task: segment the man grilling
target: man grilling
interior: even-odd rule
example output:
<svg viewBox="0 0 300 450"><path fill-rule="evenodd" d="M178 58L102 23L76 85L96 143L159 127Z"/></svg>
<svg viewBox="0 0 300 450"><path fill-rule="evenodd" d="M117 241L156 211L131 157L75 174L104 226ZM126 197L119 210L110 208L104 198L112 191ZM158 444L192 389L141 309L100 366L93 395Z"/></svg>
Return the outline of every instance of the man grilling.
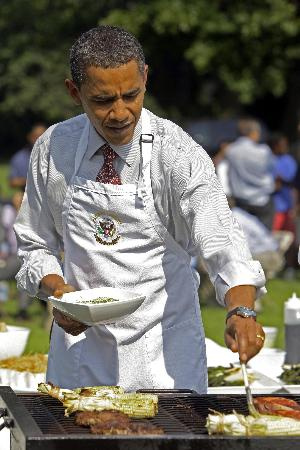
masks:
<svg viewBox="0 0 300 450"><path fill-rule="evenodd" d="M264 336L262 326L255 321L254 300L263 293L265 279L260 264L252 259L239 225L232 217L212 163L205 151L174 123L160 118L143 108L148 70L141 45L133 35L118 27L104 25L90 30L80 36L71 49L70 58L71 78L65 81L68 91L77 104L82 106L84 114L50 127L37 142L33 150L25 195L15 228L18 238L22 266L17 276L18 286L33 296L44 298L53 295L57 297L74 290L111 286L143 293L147 297L142 305L134 314L113 324L90 327L71 319L54 309L54 321L50 345L47 380L64 388L97 385L120 385L129 391L141 388L189 388L205 394L207 386L205 342L197 291L199 283L190 266L191 256L202 256L215 288L217 300L228 309L224 341L232 351L239 352L241 361L246 362L262 348ZM97 223L112 224L113 236L98 235ZM59 257L64 251L63 264Z"/></svg>

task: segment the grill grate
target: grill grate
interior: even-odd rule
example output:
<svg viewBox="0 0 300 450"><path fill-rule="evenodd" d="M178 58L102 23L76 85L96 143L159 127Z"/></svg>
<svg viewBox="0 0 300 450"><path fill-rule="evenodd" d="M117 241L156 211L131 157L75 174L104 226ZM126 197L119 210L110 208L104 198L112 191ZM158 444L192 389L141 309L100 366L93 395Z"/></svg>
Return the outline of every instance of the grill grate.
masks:
<svg viewBox="0 0 300 450"><path fill-rule="evenodd" d="M225 395L207 395L203 396L189 395L184 396L168 395L159 395L159 410L156 417L148 420L154 425L162 427L166 435L175 435L190 434L194 435L207 434L205 426L206 418L210 410L214 410L225 413L231 413L233 409L238 413L247 414L248 412L245 396L237 395L229 397ZM88 428L75 425L74 421L74 417L65 417L63 407L59 401L50 397L36 394L19 394L18 396L35 421L43 434L62 434L66 435L75 434L91 434ZM300 402L300 396L292 396L296 401Z"/></svg>
<svg viewBox="0 0 300 450"><path fill-rule="evenodd" d="M16 395L10 387L0 387L0 407L6 411L7 417L11 419L13 424L11 431L11 450L83 450L129 450L191 450L256 450L260 448L266 450L294 450L299 447L299 437L286 436L274 437L256 437L211 436L207 434L205 426L206 418L211 409L225 413L230 413L233 409L239 413L247 414L246 395L207 395L199 396L194 391L184 390L149 390L148 392L156 393L159 397L159 411L156 417L148 420L153 424L160 427L164 430L164 434L156 436L96 435L91 434L88 428L76 426L73 415L68 418L64 416L64 408L60 402L46 395L35 393L20 393ZM293 399L300 403L300 395L283 394L288 398ZM273 397L281 394L272 394Z"/></svg>

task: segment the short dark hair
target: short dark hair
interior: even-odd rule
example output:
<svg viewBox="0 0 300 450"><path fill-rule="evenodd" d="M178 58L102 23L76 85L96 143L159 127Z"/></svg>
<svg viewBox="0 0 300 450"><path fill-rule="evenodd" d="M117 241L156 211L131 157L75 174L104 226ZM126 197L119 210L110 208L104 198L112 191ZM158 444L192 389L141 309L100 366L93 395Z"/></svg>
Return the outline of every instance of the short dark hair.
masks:
<svg viewBox="0 0 300 450"><path fill-rule="evenodd" d="M141 45L134 35L119 27L107 25L101 25L82 34L75 42L71 48L70 53L70 65L71 75L74 82L79 88L86 79L86 69L91 66L103 68L109 68L118 67L133 60L137 62L140 71L143 75L145 64L145 56Z"/></svg>
<svg viewBox="0 0 300 450"><path fill-rule="evenodd" d="M238 122L238 130L240 135L243 136L248 136L254 131L261 133L261 128L260 123L256 120L252 118L244 117L246 118L241 118Z"/></svg>

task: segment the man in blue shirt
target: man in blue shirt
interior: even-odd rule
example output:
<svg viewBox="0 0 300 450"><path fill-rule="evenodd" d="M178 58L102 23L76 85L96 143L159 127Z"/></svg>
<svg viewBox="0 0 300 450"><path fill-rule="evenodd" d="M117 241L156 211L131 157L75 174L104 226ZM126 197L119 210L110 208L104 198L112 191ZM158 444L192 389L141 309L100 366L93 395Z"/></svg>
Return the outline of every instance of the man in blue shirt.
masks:
<svg viewBox="0 0 300 450"><path fill-rule="evenodd" d="M36 141L44 132L47 128L42 124L35 124L27 135L27 140L28 144L24 147L15 153L10 162L10 174L9 178L10 182L10 186L13 188L19 188L23 191L25 188L30 157L33 146Z"/></svg>
<svg viewBox="0 0 300 450"><path fill-rule="evenodd" d="M288 153L289 149L289 146L287 137L281 134L275 133L270 140L270 146L275 157L274 175L275 181L275 191L273 195L275 210L275 214L273 224L273 231L286 230L295 233L295 226L294 221L291 215L294 204L292 192L292 183L295 177L297 169L297 164L294 158Z"/></svg>

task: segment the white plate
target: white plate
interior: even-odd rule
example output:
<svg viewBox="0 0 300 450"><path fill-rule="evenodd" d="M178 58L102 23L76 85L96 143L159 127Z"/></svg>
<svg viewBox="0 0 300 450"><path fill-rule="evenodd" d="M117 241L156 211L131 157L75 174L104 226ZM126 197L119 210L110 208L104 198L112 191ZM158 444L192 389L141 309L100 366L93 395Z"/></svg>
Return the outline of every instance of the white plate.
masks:
<svg viewBox="0 0 300 450"><path fill-rule="evenodd" d="M108 323L112 323L121 319L135 312L145 299L145 296L132 291L124 290L116 288L97 288L91 289L77 291L64 294L61 300L52 296L49 299L55 307L67 315L87 325L103 324ZM86 301L95 299L99 297L110 297L119 301L105 303L91 304L77 303L81 300Z"/></svg>

